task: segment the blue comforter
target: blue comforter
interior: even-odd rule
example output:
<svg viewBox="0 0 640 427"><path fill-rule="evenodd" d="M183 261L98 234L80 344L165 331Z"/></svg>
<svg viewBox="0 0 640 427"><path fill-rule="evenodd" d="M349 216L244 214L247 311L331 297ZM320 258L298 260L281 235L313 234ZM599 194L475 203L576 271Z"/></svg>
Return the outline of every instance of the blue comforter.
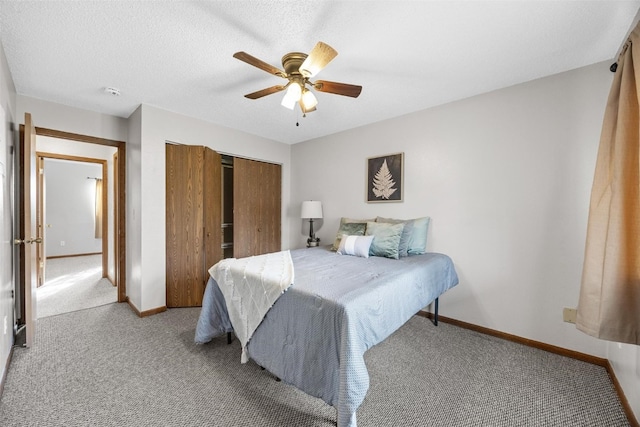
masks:
<svg viewBox="0 0 640 427"><path fill-rule="evenodd" d="M338 410L338 427L356 427L356 411L364 399L369 386L369 378L364 359L365 351L389 336L419 311L459 281L451 259L447 255L432 253L402 258L398 260L377 257L361 258L336 254L325 247L291 250L295 273L295 283L277 300L255 332L248 345L249 357L286 382L313 396L320 398ZM233 330L221 292L214 280L210 279L204 294L203 305L196 329L195 342L204 343L217 336Z"/></svg>

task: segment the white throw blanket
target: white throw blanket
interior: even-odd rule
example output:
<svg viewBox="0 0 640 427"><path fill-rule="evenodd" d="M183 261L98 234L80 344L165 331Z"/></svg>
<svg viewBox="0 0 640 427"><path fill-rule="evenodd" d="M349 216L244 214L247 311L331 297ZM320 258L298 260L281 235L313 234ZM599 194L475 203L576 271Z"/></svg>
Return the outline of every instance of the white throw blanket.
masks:
<svg viewBox="0 0 640 427"><path fill-rule="evenodd" d="M245 363L249 360L246 351L246 347L252 335L262 321L267 312L275 302L294 281L294 269L289 250L244 258L230 258L222 260L209 269L209 274L216 281L224 296L230 320L233 326L235 333L242 345L241 363Z"/></svg>

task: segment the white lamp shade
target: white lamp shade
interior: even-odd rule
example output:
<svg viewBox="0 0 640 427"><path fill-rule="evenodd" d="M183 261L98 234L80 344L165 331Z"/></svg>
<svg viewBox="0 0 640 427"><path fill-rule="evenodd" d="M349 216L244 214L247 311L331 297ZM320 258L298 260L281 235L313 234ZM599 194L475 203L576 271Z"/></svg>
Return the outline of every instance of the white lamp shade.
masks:
<svg viewBox="0 0 640 427"><path fill-rule="evenodd" d="M316 98L312 92L308 90L305 90L302 95L301 99L304 106L305 111L308 111L313 109L318 103L318 102Z"/></svg>
<svg viewBox="0 0 640 427"><path fill-rule="evenodd" d="M301 98L302 93L302 89L300 85L296 82L289 83L289 85L286 93L281 103L281 105L289 109L293 110L296 104Z"/></svg>
<svg viewBox="0 0 640 427"><path fill-rule="evenodd" d="M297 102L297 100L293 97L286 94L283 98L281 104L283 106L291 110L293 110Z"/></svg>
<svg viewBox="0 0 640 427"><path fill-rule="evenodd" d="M318 219L323 218L322 205L320 201L303 201L301 209L301 218L309 218Z"/></svg>

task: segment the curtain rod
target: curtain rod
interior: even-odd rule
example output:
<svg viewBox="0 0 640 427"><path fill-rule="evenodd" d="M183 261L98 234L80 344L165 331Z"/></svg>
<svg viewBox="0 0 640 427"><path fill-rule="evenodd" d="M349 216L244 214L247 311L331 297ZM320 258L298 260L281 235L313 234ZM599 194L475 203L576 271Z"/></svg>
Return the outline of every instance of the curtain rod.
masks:
<svg viewBox="0 0 640 427"><path fill-rule="evenodd" d="M636 27L640 21L640 9L639 9L630 26L621 44L614 57L614 63L610 67L611 72L616 72L617 68L617 62L622 54L623 50L629 39L631 34Z"/></svg>
<svg viewBox="0 0 640 427"><path fill-rule="evenodd" d="M101 180L103 178L91 177L87 177L87 179Z"/></svg>

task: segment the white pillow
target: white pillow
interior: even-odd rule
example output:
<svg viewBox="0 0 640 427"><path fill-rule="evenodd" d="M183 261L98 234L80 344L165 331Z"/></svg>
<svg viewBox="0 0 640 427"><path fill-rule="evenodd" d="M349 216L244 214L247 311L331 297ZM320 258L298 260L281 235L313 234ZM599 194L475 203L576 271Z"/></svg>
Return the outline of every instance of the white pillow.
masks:
<svg viewBox="0 0 640 427"><path fill-rule="evenodd" d="M340 243L337 253L343 255L354 255L360 257L369 258L369 249L373 240L374 236L356 236L343 234Z"/></svg>

